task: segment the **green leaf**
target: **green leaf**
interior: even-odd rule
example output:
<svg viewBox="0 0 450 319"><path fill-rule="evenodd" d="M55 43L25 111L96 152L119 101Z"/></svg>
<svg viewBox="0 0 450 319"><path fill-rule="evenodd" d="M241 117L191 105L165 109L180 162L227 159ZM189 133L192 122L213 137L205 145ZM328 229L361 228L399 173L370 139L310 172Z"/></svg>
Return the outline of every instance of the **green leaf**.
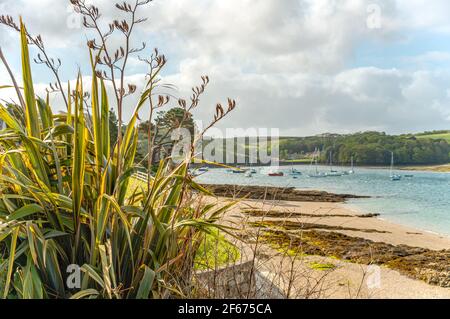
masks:
<svg viewBox="0 0 450 319"><path fill-rule="evenodd" d="M9 221L18 220L31 215L39 212L43 212L43 208L39 205L35 204L30 204L22 207L18 209L10 215L7 217Z"/></svg>
<svg viewBox="0 0 450 319"><path fill-rule="evenodd" d="M20 24L21 44L22 56L22 71L24 91L25 103L26 108L25 113L26 124L28 135L38 138L40 137L39 119L37 110L32 76L31 71L29 52L28 45L28 41L26 28L21 19Z"/></svg>
<svg viewBox="0 0 450 319"><path fill-rule="evenodd" d="M13 271L16 252L17 238L18 238L19 230L19 226L17 226L12 233L12 238L10 248L10 253L8 259L8 270L7 275L4 292L3 298L6 299L7 295L8 296L12 273Z"/></svg>
<svg viewBox="0 0 450 319"><path fill-rule="evenodd" d="M155 277L155 272L148 267L144 265L144 274L142 279L140 282L138 291L136 297L136 299L145 299L149 298L149 296L150 292L151 292Z"/></svg>
<svg viewBox="0 0 450 319"><path fill-rule="evenodd" d="M70 299L82 299L88 297L94 296L98 296L99 294L99 292L97 290L93 289L87 289L80 291L70 297Z"/></svg>

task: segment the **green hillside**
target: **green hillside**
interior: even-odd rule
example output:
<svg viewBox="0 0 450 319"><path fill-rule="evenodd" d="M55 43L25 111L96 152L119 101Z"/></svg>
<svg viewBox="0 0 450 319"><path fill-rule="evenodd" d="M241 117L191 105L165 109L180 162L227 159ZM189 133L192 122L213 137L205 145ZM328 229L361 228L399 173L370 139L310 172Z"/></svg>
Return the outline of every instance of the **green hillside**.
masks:
<svg viewBox="0 0 450 319"><path fill-rule="evenodd" d="M418 134L415 136L420 139L432 139L436 140L437 139L441 139L445 140L450 143L450 131L439 131L435 132L430 132Z"/></svg>

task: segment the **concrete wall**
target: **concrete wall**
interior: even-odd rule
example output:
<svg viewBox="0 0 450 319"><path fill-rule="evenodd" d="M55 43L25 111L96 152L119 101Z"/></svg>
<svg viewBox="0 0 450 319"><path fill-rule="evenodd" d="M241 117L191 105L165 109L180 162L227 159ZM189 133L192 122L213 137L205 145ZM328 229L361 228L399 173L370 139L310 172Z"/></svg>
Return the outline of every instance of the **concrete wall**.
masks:
<svg viewBox="0 0 450 319"><path fill-rule="evenodd" d="M201 291L200 294L206 298L212 298L231 299L235 298L246 299L281 299L285 297L279 288L264 274L255 268L253 260L242 263L215 270L207 271L197 272L195 276L195 280Z"/></svg>

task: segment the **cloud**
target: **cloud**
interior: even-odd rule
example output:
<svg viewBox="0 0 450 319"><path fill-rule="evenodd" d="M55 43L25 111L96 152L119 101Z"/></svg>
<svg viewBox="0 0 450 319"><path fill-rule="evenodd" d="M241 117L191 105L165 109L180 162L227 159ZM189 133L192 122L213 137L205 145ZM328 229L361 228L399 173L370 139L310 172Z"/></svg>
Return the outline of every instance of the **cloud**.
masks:
<svg viewBox="0 0 450 319"><path fill-rule="evenodd" d="M419 0L396 0L398 16L397 21L398 25L407 29L419 29L423 30L426 29L438 32L446 33L450 33L450 2L446 0L434 0L430 2Z"/></svg>
<svg viewBox="0 0 450 319"><path fill-rule="evenodd" d="M189 88L198 83L201 75L209 74L211 83L195 116L205 121L211 120L216 102L225 102L227 97L236 98L238 108L219 127L280 127L282 134L301 135L329 132L349 132L361 130L383 130L396 133L446 127L450 125L449 111L450 71L439 68L450 61L448 52L434 48L420 52L401 52L408 66L385 69L375 66L353 66L358 49L376 42L382 47L415 41L416 32L427 32L439 35L450 31L450 5L448 1L438 0L428 3L416 0L391 0L377 1L380 11L369 10L374 2L369 0L267 0L263 1L245 0L211 1L205 0L164 0L154 2L142 15L150 18L136 35L136 40L144 39L152 46L158 46L169 58L169 66L162 81L178 86L179 92L169 92L178 96L190 97ZM74 66L86 52L83 46L87 35L72 28L77 22L64 1L0 1L0 10L23 15L31 31L45 35L49 49L62 54L68 67ZM142 86L144 70L135 57L130 60L131 72L126 81ZM118 13L107 0L94 1L103 10L103 15L108 21ZM40 67L32 66L40 87L44 87L46 73ZM129 118L138 97L128 97L125 108L125 119ZM0 28L1 45L9 46L11 34ZM369 28L368 19L379 13L380 28ZM17 54L17 47L9 47L9 51ZM62 102L54 98L55 105L60 108ZM75 74L65 73L65 77L73 79ZM141 116L146 119L147 113L144 109ZM385 59L397 59L386 55Z"/></svg>

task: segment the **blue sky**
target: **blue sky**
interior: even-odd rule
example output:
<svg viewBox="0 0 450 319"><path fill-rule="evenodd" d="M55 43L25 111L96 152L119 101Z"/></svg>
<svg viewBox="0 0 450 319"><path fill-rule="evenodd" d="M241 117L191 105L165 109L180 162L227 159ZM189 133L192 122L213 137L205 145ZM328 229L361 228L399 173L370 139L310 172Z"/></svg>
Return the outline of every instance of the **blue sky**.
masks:
<svg viewBox="0 0 450 319"><path fill-rule="evenodd" d="M427 68L448 69L450 66L450 58L442 60L434 60L423 61L422 64L418 63L411 63L416 58L431 52L440 52L450 55L450 34L432 32L428 30L416 30L407 34L403 40L386 42L377 39L361 42L355 50L354 54L354 58L349 61L349 68L373 66L380 68L397 68L413 70L420 68Z"/></svg>
<svg viewBox="0 0 450 319"><path fill-rule="evenodd" d="M146 40L149 49L141 54L148 55L155 46L168 57L169 62L163 74L163 82L176 85L178 89L174 94L181 97L189 96L190 87L198 84L201 75L209 74L211 83L195 116L204 121L210 120L216 103L231 97L237 100L238 106L231 116L219 126L223 130L227 128L279 128L283 135L306 135L327 132L345 133L368 130L379 130L391 133L401 133L437 129L450 129L450 1L442 0L425 1L413 0L283 0L268 0L256 2L252 0L205 1L191 0L157 0L141 13L150 18L138 31L134 39L139 43ZM0 0L0 13L23 17L30 31L42 34L50 54L63 59L62 76L65 81L74 80L79 65L84 75L89 75L85 42L91 35L76 24L76 16L67 1ZM0 25L0 44L16 74L20 79L18 35ZM48 82L53 81L45 67L34 65L33 71L38 93L42 94ZM131 62L127 81L141 87L145 70L135 57ZM101 8L105 21L117 17L117 12L108 0L91 1ZM138 96L132 96L126 102L125 117L129 116ZM51 101L54 109L61 110L61 100L55 95ZM0 85L10 81L0 66ZM14 98L14 92L3 90L0 95L4 99Z"/></svg>

